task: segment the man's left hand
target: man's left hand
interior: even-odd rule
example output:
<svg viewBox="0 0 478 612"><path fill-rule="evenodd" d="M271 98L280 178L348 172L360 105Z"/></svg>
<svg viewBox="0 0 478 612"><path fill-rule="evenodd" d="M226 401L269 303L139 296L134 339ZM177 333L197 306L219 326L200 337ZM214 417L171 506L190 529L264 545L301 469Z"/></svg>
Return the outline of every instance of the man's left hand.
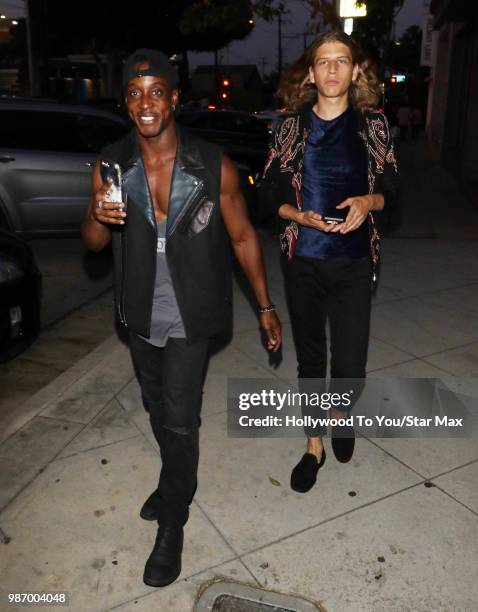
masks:
<svg viewBox="0 0 478 612"><path fill-rule="evenodd" d="M331 231L331 233L340 233L344 234L357 229L366 219L373 206L373 197L370 195L366 195L348 198L335 207L338 209L343 209L349 206L349 211L344 222L335 225Z"/></svg>
<svg viewBox="0 0 478 612"><path fill-rule="evenodd" d="M274 310L269 312L259 314L261 328L264 330L267 338L267 349L273 352L278 352L282 340L281 331L281 324Z"/></svg>

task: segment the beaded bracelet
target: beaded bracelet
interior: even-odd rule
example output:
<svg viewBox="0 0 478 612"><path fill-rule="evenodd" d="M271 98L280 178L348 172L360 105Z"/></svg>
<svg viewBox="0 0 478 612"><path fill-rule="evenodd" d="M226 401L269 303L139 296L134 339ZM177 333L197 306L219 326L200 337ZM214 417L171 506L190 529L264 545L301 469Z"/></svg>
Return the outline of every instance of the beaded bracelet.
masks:
<svg viewBox="0 0 478 612"><path fill-rule="evenodd" d="M263 314L263 313L267 313L273 311L275 311L275 305L271 303L267 306L262 308L258 308L258 313Z"/></svg>

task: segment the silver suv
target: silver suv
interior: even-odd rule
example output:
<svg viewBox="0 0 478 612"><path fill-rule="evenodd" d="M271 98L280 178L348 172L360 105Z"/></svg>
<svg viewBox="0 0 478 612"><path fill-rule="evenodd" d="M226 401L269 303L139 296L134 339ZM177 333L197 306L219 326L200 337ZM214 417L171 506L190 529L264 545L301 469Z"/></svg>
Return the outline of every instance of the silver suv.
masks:
<svg viewBox="0 0 478 612"><path fill-rule="evenodd" d="M58 235L76 233L80 227L91 188L91 165L102 147L121 138L129 129L126 121L120 117L91 107L60 104L52 101L9 99L0 99L0 225L23 235Z"/></svg>

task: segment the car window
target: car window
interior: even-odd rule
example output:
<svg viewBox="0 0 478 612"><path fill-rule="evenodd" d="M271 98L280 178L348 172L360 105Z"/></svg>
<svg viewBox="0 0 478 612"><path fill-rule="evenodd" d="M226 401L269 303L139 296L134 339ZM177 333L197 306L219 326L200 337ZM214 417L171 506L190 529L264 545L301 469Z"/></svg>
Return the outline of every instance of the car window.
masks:
<svg viewBox="0 0 478 612"><path fill-rule="evenodd" d="M116 140L127 131L120 123L115 123L106 119L93 117L91 121L89 116L78 116L74 113L34 110L2 109L0 113L0 145L4 148L68 152L96 152L105 144Z"/></svg>
<svg viewBox="0 0 478 612"><path fill-rule="evenodd" d="M3 148L9 148L56 151L77 151L79 144L77 135L76 116L66 113L30 110L14 110L6 109L0 111L0 141Z"/></svg>
<svg viewBox="0 0 478 612"><path fill-rule="evenodd" d="M246 114L239 114L217 111L212 112L196 113L184 113L177 120L182 124L192 128L219 131L227 131L231 132L262 136L267 139L268 135L267 125L254 117L250 117Z"/></svg>
<svg viewBox="0 0 478 612"><path fill-rule="evenodd" d="M212 112L208 114L206 122L209 129L223 131L237 131L237 125L233 115L225 113L219 111L217 112Z"/></svg>
<svg viewBox="0 0 478 612"><path fill-rule="evenodd" d="M128 130L128 128L122 124L103 117L99 117L88 115L80 115L78 118L78 128L81 145L84 151L93 152L99 152L101 148L116 141L125 135Z"/></svg>

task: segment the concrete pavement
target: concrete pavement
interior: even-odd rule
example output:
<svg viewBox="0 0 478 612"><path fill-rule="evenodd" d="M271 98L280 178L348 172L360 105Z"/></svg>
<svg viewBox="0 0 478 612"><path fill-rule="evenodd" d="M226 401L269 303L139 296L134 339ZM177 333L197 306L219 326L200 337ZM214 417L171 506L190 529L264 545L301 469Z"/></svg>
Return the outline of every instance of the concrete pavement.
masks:
<svg viewBox="0 0 478 612"><path fill-rule="evenodd" d="M142 584L143 565L154 543L156 525L139 519L139 508L156 484L160 460L134 377L127 348L114 335L20 407L19 427L0 446L0 525L4 542L0 546L0 591L69 591L74 612L117 610L190 612L201 584L218 576L287 593L298 593L318 603L328 612L475 612L478 599L478 585L476 580L478 524L478 442L472 439L358 439L351 463L337 464L326 439L327 459L314 488L306 495L295 494L289 487L290 470L304 450L301 438L243 439L227 437L225 403L227 377L290 379L295 373L295 360L275 241L263 235L272 295L284 325L283 361L274 370L261 343L255 315L239 287L235 285L234 341L212 358L204 391L199 484L186 529L183 569L180 579L168 588L153 589ZM478 216L419 143L401 151L405 188L403 226L383 242L382 282L374 299L368 368L369 376L411 377L478 376ZM15 608L0 604L1 611Z"/></svg>

